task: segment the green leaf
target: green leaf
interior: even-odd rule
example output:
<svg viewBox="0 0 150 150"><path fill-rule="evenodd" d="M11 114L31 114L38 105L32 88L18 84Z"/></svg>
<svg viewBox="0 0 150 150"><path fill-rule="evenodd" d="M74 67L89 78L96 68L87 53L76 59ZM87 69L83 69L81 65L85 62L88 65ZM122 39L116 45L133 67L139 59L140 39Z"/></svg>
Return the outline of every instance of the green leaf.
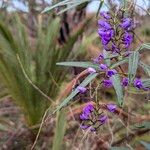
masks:
<svg viewBox="0 0 150 150"><path fill-rule="evenodd" d="M49 7L47 7L40 13L45 13L57 7L59 7L64 6L62 7L66 6L66 8L62 9L63 10L58 13L59 14L60 14L64 12L69 10L70 9L80 5L83 3L90 1L91 0L80 0L82 1L76 0L66 0L62 1L53 5Z"/></svg>
<svg viewBox="0 0 150 150"><path fill-rule="evenodd" d="M150 129L150 122L147 121L143 122L143 123L139 125L140 124L135 124L134 127L139 128L146 129Z"/></svg>
<svg viewBox="0 0 150 150"><path fill-rule="evenodd" d="M142 84L143 82L144 87L150 87L150 78L148 79L142 79Z"/></svg>
<svg viewBox="0 0 150 150"><path fill-rule="evenodd" d="M131 84L136 74L137 68L138 68L139 56L139 52L138 51L134 51L129 57L129 62L128 71L128 75L129 81Z"/></svg>
<svg viewBox="0 0 150 150"><path fill-rule="evenodd" d="M128 58L125 58L123 59L119 61L118 61L110 66L111 69L112 67L112 69L119 66L120 65L121 65L128 62Z"/></svg>
<svg viewBox="0 0 150 150"><path fill-rule="evenodd" d="M146 64L141 61L140 60L139 64L148 76L150 76L150 66Z"/></svg>
<svg viewBox="0 0 150 150"><path fill-rule="evenodd" d="M56 109L53 113L57 112L59 110L63 107L67 105L71 100L72 98L76 96L79 92L76 88L72 93L71 91L71 94L65 99L63 101ZM95 77L99 74L97 73L93 74L91 74L87 76L84 80L79 86L85 87L86 86L95 78L97 78Z"/></svg>
<svg viewBox="0 0 150 150"><path fill-rule="evenodd" d="M0 124L0 131L8 131L8 127L5 126L7 125Z"/></svg>
<svg viewBox="0 0 150 150"><path fill-rule="evenodd" d="M74 8L74 7L78 6L83 3L88 1L90 0L84 0L76 2L71 5L68 5L67 8L63 9L62 11L58 12L58 15L63 13L69 10L70 9Z"/></svg>
<svg viewBox="0 0 150 150"><path fill-rule="evenodd" d="M103 50L104 60L104 61L109 67L111 64L111 62L109 56L109 52L105 50Z"/></svg>
<svg viewBox="0 0 150 150"><path fill-rule="evenodd" d="M68 0L64 0L64 1L57 3L49 7L47 7L40 13L45 13L59 6L63 6L68 4L67 3L70 1Z"/></svg>
<svg viewBox="0 0 150 150"><path fill-rule="evenodd" d="M53 144L52 150L60 150L64 148L62 148L63 140L64 136L66 127L66 114L65 110L60 110L62 111L58 111L57 114L57 119L55 133Z"/></svg>
<svg viewBox="0 0 150 150"><path fill-rule="evenodd" d="M142 44L139 48L136 49L140 52L142 52L146 50L144 49L149 50L150 50L150 43L146 43Z"/></svg>
<svg viewBox="0 0 150 150"><path fill-rule="evenodd" d="M65 66L76 67L88 68L91 67L97 69L99 69L99 65L97 64L96 64L89 62L58 62L57 65Z"/></svg>
<svg viewBox="0 0 150 150"><path fill-rule="evenodd" d="M123 147L111 147L110 150L131 150L129 148Z"/></svg>
<svg viewBox="0 0 150 150"><path fill-rule="evenodd" d="M123 91L121 83L120 78L118 74L114 75L111 77L111 79L112 83L114 87L115 91L117 95L117 101L120 107L121 105L122 107L123 101Z"/></svg>
<svg viewBox="0 0 150 150"><path fill-rule="evenodd" d="M150 150L150 144L146 142L142 141L140 143L148 150Z"/></svg>
<svg viewBox="0 0 150 150"><path fill-rule="evenodd" d="M96 16L97 17L99 13L102 6L103 6L104 0L100 0L100 2L98 10Z"/></svg>

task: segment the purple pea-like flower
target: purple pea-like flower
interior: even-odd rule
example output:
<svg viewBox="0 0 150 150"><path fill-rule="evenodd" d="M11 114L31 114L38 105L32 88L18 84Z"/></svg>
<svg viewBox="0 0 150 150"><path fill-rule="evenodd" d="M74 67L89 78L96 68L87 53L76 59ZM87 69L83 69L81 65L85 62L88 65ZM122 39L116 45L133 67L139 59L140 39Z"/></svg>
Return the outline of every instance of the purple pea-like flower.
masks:
<svg viewBox="0 0 150 150"><path fill-rule="evenodd" d="M133 40L133 35L132 35L127 32L124 34L123 40L122 38L123 44L125 44L125 48L128 48L132 42Z"/></svg>
<svg viewBox="0 0 150 150"><path fill-rule="evenodd" d="M112 113L116 111L117 106L114 104L107 104L107 107L108 111L112 112Z"/></svg>
<svg viewBox="0 0 150 150"><path fill-rule="evenodd" d="M108 118L106 115L100 115L99 120L101 124L107 123L106 122Z"/></svg>
<svg viewBox="0 0 150 150"><path fill-rule="evenodd" d="M93 132L97 130L95 128L91 126L90 128L90 132L91 131Z"/></svg>
<svg viewBox="0 0 150 150"><path fill-rule="evenodd" d="M98 29L98 33L102 40L103 44L104 45L108 44L109 40L110 41L114 34L114 30L110 30Z"/></svg>
<svg viewBox="0 0 150 150"><path fill-rule="evenodd" d="M108 88L112 87L112 81L110 80L104 80L103 82L103 86L107 88Z"/></svg>
<svg viewBox="0 0 150 150"><path fill-rule="evenodd" d="M77 89L81 94L82 92L82 94L86 92L87 90L85 87L79 86L78 85Z"/></svg>
<svg viewBox="0 0 150 150"><path fill-rule="evenodd" d="M85 130L91 126L87 125L80 125L80 128L84 130Z"/></svg>
<svg viewBox="0 0 150 150"><path fill-rule="evenodd" d="M107 21L103 20L98 20L98 25L103 28L107 30L107 29L111 29L112 27Z"/></svg>
<svg viewBox="0 0 150 150"><path fill-rule="evenodd" d="M89 118L89 114L83 113L80 115L80 119L83 120L88 120Z"/></svg>
<svg viewBox="0 0 150 150"><path fill-rule="evenodd" d="M103 58L104 60L104 58L103 54L99 54L99 56L97 58L93 59L94 63L99 63Z"/></svg>
<svg viewBox="0 0 150 150"><path fill-rule="evenodd" d="M129 82L129 79L127 78L123 78L122 83L122 84L124 87L128 86Z"/></svg>
<svg viewBox="0 0 150 150"><path fill-rule="evenodd" d="M132 19L130 18L124 18L121 24L120 25L123 29L128 30L132 25Z"/></svg>
<svg viewBox="0 0 150 150"><path fill-rule="evenodd" d="M97 72L96 71L94 68L90 67L88 68L88 72L92 74Z"/></svg>
<svg viewBox="0 0 150 150"><path fill-rule="evenodd" d="M107 71L107 76L110 77L118 73L117 72L115 69L112 69Z"/></svg>
<svg viewBox="0 0 150 150"><path fill-rule="evenodd" d="M94 110L94 106L92 104L88 104L83 110L83 113L88 114L89 114Z"/></svg>
<svg viewBox="0 0 150 150"><path fill-rule="evenodd" d="M100 64L100 66L99 67L101 71L106 71L107 69L108 68L106 64Z"/></svg>
<svg viewBox="0 0 150 150"><path fill-rule="evenodd" d="M100 15L104 18L108 20L112 18L111 17L109 13L105 11L101 12L100 11Z"/></svg>
<svg viewBox="0 0 150 150"><path fill-rule="evenodd" d="M139 89L142 89L143 88L143 84L141 80L142 79L136 78L134 81L134 86Z"/></svg>

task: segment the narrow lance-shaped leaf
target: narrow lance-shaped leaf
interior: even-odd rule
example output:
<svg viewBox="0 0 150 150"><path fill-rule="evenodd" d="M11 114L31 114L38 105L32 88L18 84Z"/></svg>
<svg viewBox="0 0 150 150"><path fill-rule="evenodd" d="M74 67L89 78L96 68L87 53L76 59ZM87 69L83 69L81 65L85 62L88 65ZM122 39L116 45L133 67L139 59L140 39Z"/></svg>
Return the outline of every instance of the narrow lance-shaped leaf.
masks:
<svg viewBox="0 0 150 150"><path fill-rule="evenodd" d="M148 79L142 79L142 84L143 82L144 87L150 87L150 78Z"/></svg>
<svg viewBox="0 0 150 150"><path fill-rule="evenodd" d="M59 65L66 66L75 67L79 67L86 68L91 67L97 69L99 69L99 65L97 64L96 64L89 62L60 62L56 64Z"/></svg>
<svg viewBox="0 0 150 150"><path fill-rule="evenodd" d="M108 58L109 58L109 53L105 50L103 50L104 60L107 65L110 66L111 62L110 63L110 59L105 59Z"/></svg>
<svg viewBox="0 0 150 150"><path fill-rule="evenodd" d="M148 76L150 76L150 66L146 64L141 61L140 60L139 64Z"/></svg>
<svg viewBox="0 0 150 150"><path fill-rule="evenodd" d="M97 17L99 13L102 6L103 6L104 0L100 0L100 2L98 10L96 16Z"/></svg>
<svg viewBox="0 0 150 150"><path fill-rule="evenodd" d="M63 101L56 109L53 113L57 112L59 110L63 107L67 105L71 100L72 98L76 96L79 92L76 88L67 98L63 100ZM95 74L91 74L87 76L84 80L79 86L85 87L86 86L95 78L97 78L95 77L99 74L96 73Z"/></svg>
<svg viewBox="0 0 150 150"><path fill-rule="evenodd" d="M58 13L58 15L63 13L69 10L70 9L75 7L85 2L90 1L88 0L84 0L80 1L77 2L76 0L75 3L71 4L73 5L68 5L67 8L64 9Z"/></svg>
<svg viewBox="0 0 150 150"><path fill-rule="evenodd" d="M129 57L129 62L128 71L128 75L129 81L131 84L136 74L137 68L138 68L139 56L139 52L138 51L134 51Z"/></svg>
<svg viewBox="0 0 150 150"><path fill-rule="evenodd" d="M138 46L137 51L142 52L146 50L150 50L150 43L146 43L142 44L139 48Z"/></svg>
<svg viewBox="0 0 150 150"><path fill-rule="evenodd" d="M70 0L66 0L62 1L53 5L49 7L47 7L40 13L45 13L59 6L61 6L66 5L69 1Z"/></svg>
<svg viewBox="0 0 150 150"><path fill-rule="evenodd" d="M145 150L150 150L150 144L146 142L142 141L140 143L147 149Z"/></svg>
<svg viewBox="0 0 150 150"><path fill-rule="evenodd" d="M118 66L128 62L128 58L125 58L123 59L119 61L118 61L110 66L110 68L113 68L111 69L118 67Z"/></svg>
<svg viewBox="0 0 150 150"><path fill-rule="evenodd" d="M131 150L129 148L123 147L111 147L110 150Z"/></svg>
<svg viewBox="0 0 150 150"><path fill-rule="evenodd" d="M117 101L120 106L122 106L123 102L123 91L121 83L120 78L118 74L114 75L111 77L111 80L113 84L115 91L117 95Z"/></svg>

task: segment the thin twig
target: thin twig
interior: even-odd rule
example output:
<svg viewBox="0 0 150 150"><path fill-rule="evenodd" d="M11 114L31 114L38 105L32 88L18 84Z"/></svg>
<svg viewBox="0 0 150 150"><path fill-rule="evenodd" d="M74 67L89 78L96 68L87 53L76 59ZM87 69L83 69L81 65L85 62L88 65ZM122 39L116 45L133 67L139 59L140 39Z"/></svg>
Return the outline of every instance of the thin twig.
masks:
<svg viewBox="0 0 150 150"><path fill-rule="evenodd" d="M48 107L43 116L42 119L39 129L34 142L31 148L31 150L33 150L36 144L40 134L42 128L45 121L46 116L50 108L51 107Z"/></svg>

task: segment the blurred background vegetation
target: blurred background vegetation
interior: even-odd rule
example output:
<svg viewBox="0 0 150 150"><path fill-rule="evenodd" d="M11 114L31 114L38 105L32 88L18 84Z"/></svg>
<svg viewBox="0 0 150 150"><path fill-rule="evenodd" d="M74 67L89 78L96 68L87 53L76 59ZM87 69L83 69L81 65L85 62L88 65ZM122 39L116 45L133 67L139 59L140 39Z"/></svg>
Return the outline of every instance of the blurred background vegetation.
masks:
<svg viewBox="0 0 150 150"><path fill-rule="evenodd" d="M20 0L20 2L26 6L24 10L23 7L17 7L12 0L2 0L0 10L0 136L0 147L3 149L15 150L30 149L34 141L45 111L50 106L50 110L59 103L60 97L63 98L61 93L72 78L83 70L75 67L71 69L58 66L55 64L58 62L70 60L91 60L101 52L101 46L96 31L97 20L96 13L89 13L86 9L90 1L84 1L72 7L64 5L41 15L41 11L50 6L61 1L58 0L49 1L41 0ZM48 120L42 129L41 134L36 144L35 149L51 149L56 150L71 149L75 149L76 145L80 149L88 149L97 138L96 135L92 136L93 142L89 136L86 141L83 134L79 128L78 117L73 115L68 117L67 112L62 111L55 116L48 118ZM150 42L150 16L146 13L149 9L145 11L138 7L134 15L139 22L138 24L140 28L136 32L142 41ZM99 97L104 101L115 100L114 91L102 89L99 92ZM80 99L80 104L87 100L89 96L78 95L75 99ZM107 4L112 11L117 5L113 1L108 0ZM146 53L143 57L146 59L143 61L150 65L150 58ZM146 114L149 111L150 105L145 105L145 110ZM138 38L134 43L134 47L138 47ZM57 13L65 9L66 11L57 16ZM147 135L144 135L143 139L150 140ZM133 146L138 141L138 137L132 143ZM72 108L69 108L69 112L72 112ZM85 146L87 142L91 143L87 146ZM69 123L65 124L68 119Z"/></svg>

